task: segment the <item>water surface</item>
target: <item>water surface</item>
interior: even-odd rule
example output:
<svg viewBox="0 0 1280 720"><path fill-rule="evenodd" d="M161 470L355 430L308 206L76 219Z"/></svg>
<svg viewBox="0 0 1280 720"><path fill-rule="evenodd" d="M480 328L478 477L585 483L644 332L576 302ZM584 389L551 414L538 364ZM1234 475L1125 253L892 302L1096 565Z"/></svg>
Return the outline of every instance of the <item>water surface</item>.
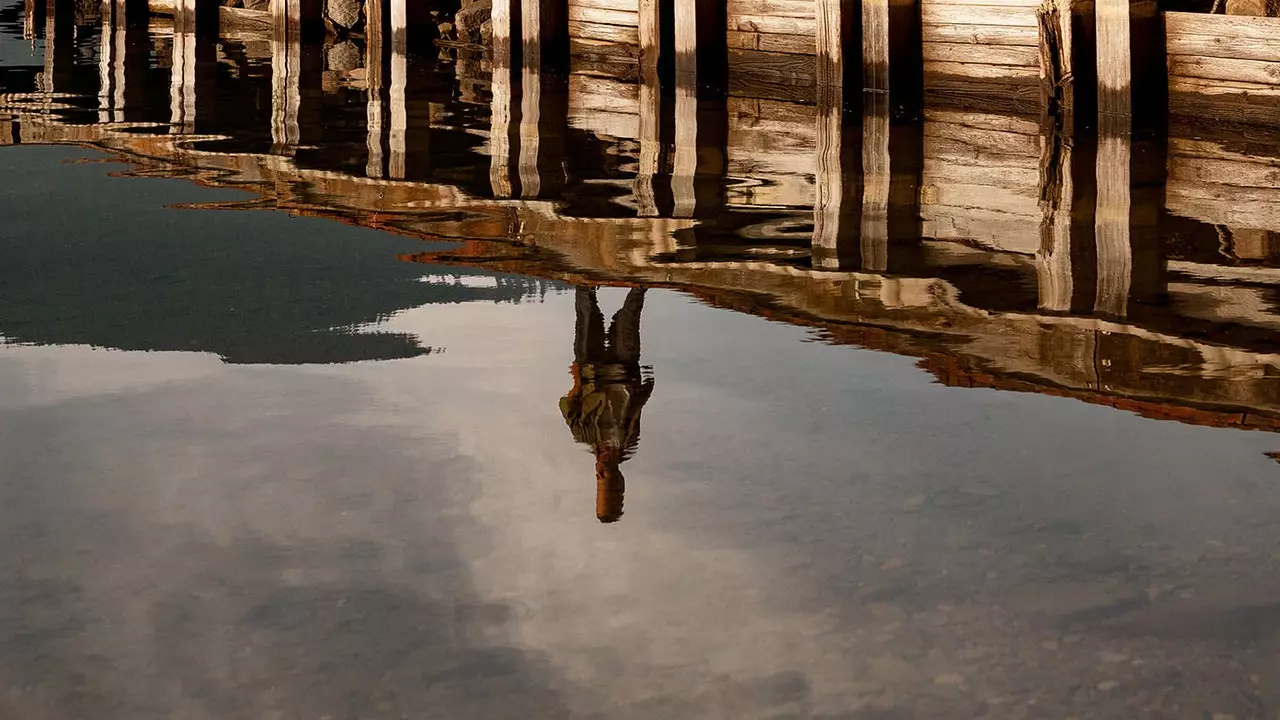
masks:
<svg viewBox="0 0 1280 720"><path fill-rule="evenodd" d="M125 106L101 92L99 26L85 20L58 78L67 95L47 95L43 53L24 61L20 6L0 13L0 64L16 146L0 148L0 458L0 633L1 715L25 718L555 718L1272 717L1280 708L1280 574L1278 428L1271 236L1252 218L1218 225L1190 218L1171 180L1144 196L1140 169L1168 165L1170 140L1136 145L1127 292L1109 291L1117 273L1089 202L1076 202L1065 277L1050 247L1013 248L1016 226L998 238L947 236L938 228L948 192L979 190L984 211L1010 198L969 178L947 178L924 150L914 180L899 173L886 217L861 202L831 248L814 241L813 175L747 161L738 140L701 136L701 158L723 154L728 169L676 172L682 146L663 134L656 195L635 190L644 144L569 124L540 138L539 163L492 163L491 90L466 86L466 57L408 62L424 101L408 107L410 139L371 145L367 95L334 71L332 42L296 129L275 134L270 56L227 40L213 62L215 95L190 128L174 120L165 34L140 35ZM938 113L893 131L939 138ZM731 97L703 100L702 117L743 105ZM1107 143L1079 143L1089 173ZM562 164L544 161L561 132ZM851 117L846 136L861 137L865 119Z"/></svg>

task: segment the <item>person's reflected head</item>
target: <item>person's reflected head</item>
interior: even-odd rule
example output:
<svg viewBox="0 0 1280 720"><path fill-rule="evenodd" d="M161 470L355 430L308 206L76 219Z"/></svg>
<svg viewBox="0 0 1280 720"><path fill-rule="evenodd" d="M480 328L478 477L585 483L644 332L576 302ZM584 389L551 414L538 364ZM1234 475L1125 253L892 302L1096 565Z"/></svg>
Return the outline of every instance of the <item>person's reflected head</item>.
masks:
<svg viewBox="0 0 1280 720"><path fill-rule="evenodd" d="M621 453L619 449L608 445L601 445L596 448L596 475L597 483L596 516L601 523L610 523L617 522L623 514L623 507L625 487L623 475L620 471Z"/></svg>

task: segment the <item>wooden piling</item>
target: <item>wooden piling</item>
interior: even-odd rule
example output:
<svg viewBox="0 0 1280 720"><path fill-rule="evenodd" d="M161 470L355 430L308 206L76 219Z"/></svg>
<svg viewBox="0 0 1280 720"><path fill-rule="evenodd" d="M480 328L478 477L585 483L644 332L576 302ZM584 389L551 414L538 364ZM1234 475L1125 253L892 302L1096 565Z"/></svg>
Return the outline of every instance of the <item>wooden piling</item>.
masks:
<svg viewBox="0 0 1280 720"><path fill-rule="evenodd" d="M523 66L551 70L564 68L567 64L569 47L568 26L569 20L567 0L521 0L521 33Z"/></svg>
<svg viewBox="0 0 1280 720"><path fill-rule="evenodd" d="M1097 105L1099 114L1130 117L1145 122L1154 116L1163 116L1167 91L1163 25L1156 0L1095 0Z"/></svg>

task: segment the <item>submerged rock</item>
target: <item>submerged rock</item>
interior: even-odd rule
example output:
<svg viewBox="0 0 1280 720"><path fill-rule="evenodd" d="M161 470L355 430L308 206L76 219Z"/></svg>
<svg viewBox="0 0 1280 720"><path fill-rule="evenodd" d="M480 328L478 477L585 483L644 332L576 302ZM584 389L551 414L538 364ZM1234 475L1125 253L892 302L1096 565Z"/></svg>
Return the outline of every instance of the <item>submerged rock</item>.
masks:
<svg viewBox="0 0 1280 720"><path fill-rule="evenodd" d="M476 0L472 2L465 2L455 16L455 24L458 40L476 43L483 43L489 41L486 36L490 34L483 30L482 26L489 24L492 7L492 0Z"/></svg>

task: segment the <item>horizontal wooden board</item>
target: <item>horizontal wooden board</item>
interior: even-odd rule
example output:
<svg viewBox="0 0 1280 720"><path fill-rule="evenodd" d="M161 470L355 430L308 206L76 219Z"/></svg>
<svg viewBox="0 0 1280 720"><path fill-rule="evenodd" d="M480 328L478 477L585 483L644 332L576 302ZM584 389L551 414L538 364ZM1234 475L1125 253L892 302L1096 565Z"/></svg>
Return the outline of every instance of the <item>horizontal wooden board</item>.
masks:
<svg viewBox="0 0 1280 720"><path fill-rule="evenodd" d="M1280 62L1269 62L1265 61L1180 55L1169 55L1168 60L1169 75L1209 79L1280 85Z"/></svg>
<svg viewBox="0 0 1280 720"><path fill-rule="evenodd" d="M568 21L568 33L571 38L581 38L634 45L639 45L639 27L615 25L577 21ZM625 53L634 52L634 49L619 51Z"/></svg>
<svg viewBox="0 0 1280 720"><path fill-rule="evenodd" d="M1198 158L1171 158L1168 164L1168 176L1171 181L1175 179L1232 186L1265 188L1280 190L1280 169L1265 164Z"/></svg>
<svg viewBox="0 0 1280 720"><path fill-rule="evenodd" d="M1041 132L1040 119L1032 116L1022 116L999 113L985 113L925 106L924 115L925 123L934 123L933 128L943 123L963 128L1007 132L1039 137ZM930 126L926 124L926 135Z"/></svg>
<svg viewBox="0 0 1280 720"><path fill-rule="evenodd" d="M812 85L816 79L816 56L774 53L737 49L729 49L728 54L730 75L749 75L772 82L785 82Z"/></svg>
<svg viewBox="0 0 1280 720"><path fill-rule="evenodd" d="M814 106L774 100L731 97L726 100L726 109L731 127L765 129L775 129L783 132L813 134L816 138L816 112Z"/></svg>
<svg viewBox="0 0 1280 720"><path fill-rule="evenodd" d="M726 0L726 11L728 15L754 15L784 17L811 18L816 16L816 0Z"/></svg>
<svg viewBox="0 0 1280 720"><path fill-rule="evenodd" d="M729 14L727 18L727 29L731 31L769 33L791 35L805 35L816 38L816 22L815 18L779 17L763 15L741 15Z"/></svg>
<svg viewBox="0 0 1280 720"><path fill-rule="evenodd" d="M1038 65L1034 67L983 64L974 62L943 62L927 60L922 64L926 78L932 75L991 80L1014 83L1040 83L1040 73Z"/></svg>
<svg viewBox="0 0 1280 720"><path fill-rule="evenodd" d="M569 50L571 55L580 58L588 58L604 63L597 74L605 76L635 76L634 63L638 62L640 53L638 45L571 36L569 40ZM632 67L628 69L620 66L621 63Z"/></svg>
<svg viewBox="0 0 1280 720"><path fill-rule="evenodd" d="M568 114L568 121L570 126L579 129L590 131L600 135L625 139L637 139L639 134L640 117L633 113L621 113L593 108L587 109L579 109L571 108Z"/></svg>
<svg viewBox="0 0 1280 720"><path fill-rule="evenodd" d="M616 10L628 12L639 12L639 0L568 0L568 7L587 7L611 10Z"/></svg>
<svg viewBox="0 0 1280 720"><path fill-rule="evenodd" d="M922 38L925 43L933 42L964 43L986 46L1001 45L1038 47L1039 39L1038 27L1032 26L994 26L972 25L941 25L931 24L922 26Z"/></svg>
<svg viewBox="0 0 1280 720"><path fill-rule="evenodd" d="M570 6L568 12L570 21L575 21L604 24L638 27L639 23L639 14L635 11L627 11L576 6Z"/></svg>
<svg viewBox="0 0 1280 720"><path fill-rule="evenodd" d="M1280 18L1215 15L1200 13L1165 12L1166 35L1204 35L1230 37L1239 40L1280 40Z"/></svg>
<svg viewBox="0 0 1280 720"><path fill-rule="evenodd" d="M969 44L932 42L925 42L921 48L924 61L956 62L961 63L979 63L987 65L1029 67L1037 68L1037 76L1039 64L1039 48L1034 46L977 46Z"/></svg>
<svg viewBox="0 0 1280 720"><path fill-rule="evenodd" d="M1000 5L966 6L962 5L929 3L921 6L921 20L926 25L977 25L1039 27L1035 8Z"/></svg>
<svg viewBox="0 0 1280 720"><path fill-rule="evenodd" d="M734 31L730 31L725 35L728 48L799 54L814 54L816 47L815 37L810 35L795 35Z"/></svg>
<svg viewBox="0 0 1280 720"><path fill-rule="evenodd" d="M1177 55L1254 60L1274 60L1280 57L1280 39L1252 39L1245 41L1235 37L1180 34L1176 35L1171 34L1166 37L1167 54Z"/></svg>

